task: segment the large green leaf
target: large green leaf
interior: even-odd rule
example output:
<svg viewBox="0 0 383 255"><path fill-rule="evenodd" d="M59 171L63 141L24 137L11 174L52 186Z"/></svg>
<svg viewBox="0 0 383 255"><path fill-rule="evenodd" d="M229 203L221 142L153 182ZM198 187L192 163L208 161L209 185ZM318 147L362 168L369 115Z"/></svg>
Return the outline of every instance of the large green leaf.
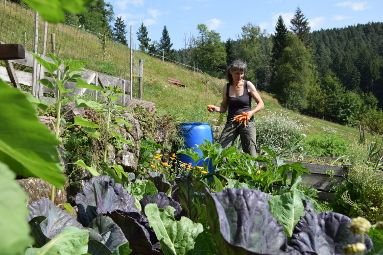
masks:
<svg viewBox="0 0 383 255"><path fill-rule="evenodd" d="M71 255L76 254L80 255L82 254L86 254L88 250L88 242L89 234L88 230L81 229L74 227L66 227L61 233L56 236L44 246L40 248L30 248L26 250L25 255L48 255L52 254Z"/></svg>
<svg viewBox="0 0 383 255"><path fill-rule="evenodd" d="M57 186L61 186L65 183L65 178L62 172L62 168L59 163L59 157L57 149L58 141L52 133L38 119L32 106L23 93L9 86L0 79L0 117L1 121L0 130L0 161L6 164L13 171L19 175L24 176L34 176L39 177Z"/></svg>
<svg viewBox="0 0 383 255"><path fill-rule="evenodd" d="M22 0L33 9L37 11L46 21L53 23L63 22L65 19L65 12L75 13L80 13L85 9L84 7L88 0Z"/></svg>
<svg viewBox="0 0 383 255"><path fill-rule="evenodd" d="M15 177L14 173L10 171L8 167L0 162L0 224L2 233L2 237L0 239L0 250L2 255L13 255L24 254L25 249L32 244L32 240L29 236L29 227L26 219L28 215L28 211L26 207L26 195L22 189L14 179Z"/></svg>
<svg viewBox="0 0 383 255"><path fill-rule="evenodd" d="M174 218L174 213L175 209L171 207L167 207L166 209L162 211L158 208L156 204L148 204L145 208L145 214L147 215L150 226L152 227L155 233L157 238L161 244L161 248L165 255L171 254L174 255L182 255L193 249L195 244L195 241L198 235L203 232L203 228L202 224L193 222L188 218L182 216L180 221L176 221Z"/></svg>
<svg viewBox="0 0 383 255"><path fill-rule="evenodd" d="M304 215L304 206L302 200L302 196L299 190L293 188L292 190L281 195L277 195L272 197L269 202L270 210L273 215L284 228L286 233L290 238L292 235L293 229L300 219L300 217Z"/></svg>

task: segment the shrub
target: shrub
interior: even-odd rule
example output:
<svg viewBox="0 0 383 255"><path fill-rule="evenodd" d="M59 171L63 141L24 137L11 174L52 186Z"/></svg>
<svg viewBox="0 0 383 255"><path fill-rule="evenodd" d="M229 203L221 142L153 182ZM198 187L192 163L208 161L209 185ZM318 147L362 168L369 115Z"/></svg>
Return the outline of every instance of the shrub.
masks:
<svg viewBox="0 0 383 255"><path fill-rule="evenodd" d="M373 223L383 220L383 172L379 171L375 171L364 165L356 165L349 173L347 178L336 190L336 198L334 201L334 209L337 211L352 217L361 216L366 218Z"/></svg>
<svg viewBox="0 0 383 255"><path fill-rule="evenodd" d="M289 150L292 151L299 149L297 146L304 136L302 132L303 127L300 123L285 116L281 113L273 113L273 114L262 117L258 119L256 123L257 133L257 142L258 146L262 147L266 146L280 153L280 152Z"/></svg>
<svg viewBox="0 0 383 255"><path fill-rule="evenodd" d="M334 134L320 134L318 135L314 135L305 139L304 144L304 149L306 153L313 156L322 157L328 156L331 157L336 157L341 156L346 154L347 150L347 144L345 140Z"/></svg>

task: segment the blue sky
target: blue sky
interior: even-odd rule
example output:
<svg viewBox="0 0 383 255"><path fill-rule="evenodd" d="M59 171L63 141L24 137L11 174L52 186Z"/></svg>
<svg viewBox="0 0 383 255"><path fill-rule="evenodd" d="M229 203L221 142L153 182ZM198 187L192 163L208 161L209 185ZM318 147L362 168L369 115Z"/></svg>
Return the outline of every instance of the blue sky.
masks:
<svg viewBox="0 0 383 255"><path fill-rule="evenodd" d="M121 16L127 25L132 27L133 39L137 38L136 33L142 21L148 29L150 40L160 41L162 30L166 25L174 49L184 48L186 40L198 35L197 24L206 24L210 30L220 33L222 41L229 39L237 39L241 33L241 27L249 23L256 25L270 34L274 32L275 23L279 15L283 16L286 26L288 27L297 7L299 6L311 25L311 31L330 28L339 28L357 24L364 24L370 22L383 22L383 0L356 0L352 1L344 0L239 0L235 1L215 0L105 0L113 6L115 16Z"/></svg>

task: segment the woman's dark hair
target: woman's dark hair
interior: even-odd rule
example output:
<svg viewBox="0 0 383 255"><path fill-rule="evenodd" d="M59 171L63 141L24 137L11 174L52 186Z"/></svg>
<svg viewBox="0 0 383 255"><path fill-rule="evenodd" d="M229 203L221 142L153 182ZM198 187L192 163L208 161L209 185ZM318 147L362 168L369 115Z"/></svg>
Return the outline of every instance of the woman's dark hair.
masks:
<svg viewBox="0 0 383 255"><path fill-rule="evenodd" d="M235 60L227 67L226 73L227 79L231 85L232 81L233 83L233 79L232 76L230 72L233 71L241 71L246 72L247 66L246 62L243 61L239 59Z"/></svg>

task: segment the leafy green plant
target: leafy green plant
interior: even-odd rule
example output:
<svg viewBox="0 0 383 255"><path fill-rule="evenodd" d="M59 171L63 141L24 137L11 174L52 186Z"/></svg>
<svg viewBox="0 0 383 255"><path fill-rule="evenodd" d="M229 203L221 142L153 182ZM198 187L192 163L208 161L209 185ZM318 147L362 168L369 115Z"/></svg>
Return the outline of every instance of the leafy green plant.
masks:
<svg viewBox="0 0 383 255"><path fill-rule="evenodd" d="M304 149L307 154L319 157L323 157L327 156L332 157L338 157L346 154L348 145L345 140L338 136L334 134L321 134L307 137L304 142Z"/></svg>
<svg viewBox="0 0 383 255"><path fill-rule="evenodd" d="M27 255L50 254L83 254L87 253L88 249L87 243L88 245L89 231L85 230L74 227L69 227L65 229L51 240L47 244L40 248L28 248L25 253Z"/></svg>
<svg viewBox="0 0 383 255"><path fill-rule="evenodd" d="M66 88L65 85L69 82L76 82L80 77L80 73L82 65L79 61L65 60L65 61L56 56L52 54L49 55L50 59L46 60L36 54L33 55L39 63L44 67L51 77L49 78L44 78L40 80L43 85L55 91L55 119L54 130L56 138L60 140L62 133L64 118L62 111L62 106L65 100L69 99L68 95L72 90ZM55 188L53 186L51 196L51 200L54 201L56 192Z"/></svg>
<svg viewBox="0 0 383 255"><path fill-rule="evenodd" d="M149 204L145 206L145 214L147 215L150 226L153 228L159 241L160 241L161 247L165 255L183 255L194 248L195 240L199 234L203 232L203 228L202 224L193 222L189 219L185 217L181 217L180 221L176 221L174 217L174 213L175 209L172 207L168 207L163 210L159 209L156 204Z"/></svg>
<svg viewBox="0 0 383 255"><path fill-rule="evenodd" d="M383 220L383 173L380 171L376 171L365 165L355 165L349 172L345 181L336 188L336 198L334 201L334 210L353 217L362 216L374 223L375 222Z"/></svg>

